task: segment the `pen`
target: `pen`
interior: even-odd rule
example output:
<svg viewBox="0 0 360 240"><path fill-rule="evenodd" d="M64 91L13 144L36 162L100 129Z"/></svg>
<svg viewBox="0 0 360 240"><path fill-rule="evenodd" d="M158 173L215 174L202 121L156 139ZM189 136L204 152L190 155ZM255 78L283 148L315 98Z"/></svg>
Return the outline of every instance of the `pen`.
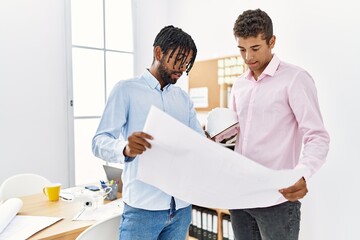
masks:
<svg viewBox="0 0 360 240"><path fill-rule="evenodd" d="M103 188L103 189L107 187L107 186L103 180L100 180L101 187Z"/></svg>
<svg viewBox="0 0 360 240"><path fill-rule="evenodd" d="M60 198L68 201L71 200L73 199L67 198L65 197L60 195Z"/></svg>

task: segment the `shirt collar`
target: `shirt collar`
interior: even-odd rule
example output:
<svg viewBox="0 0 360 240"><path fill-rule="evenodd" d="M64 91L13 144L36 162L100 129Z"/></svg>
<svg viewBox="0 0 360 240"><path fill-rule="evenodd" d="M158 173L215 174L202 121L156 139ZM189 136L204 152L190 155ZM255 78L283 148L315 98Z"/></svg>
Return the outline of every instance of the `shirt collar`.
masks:
<svg viewBox="0 0 360 240"><path fill-rule="evenodd" d="M149 86L150 88L155 89L161 90L161 87L159 81L150 73L149 69L146 69L142 75L145 80L145 81ZM165 86L163 90L168 90L170 88L171 84L169 84Z"/></svg>
<svg viewBox="0 0 360 240"><path fill-rule="evenodd" d="M280 64L280 60L274 53L273 56L271 60L260 76L259 75L258 81L262 79L266 76L274 76L277 69ZM252 72L248 69L246 74L245 75L246 79L251 80L253 76Z"/></svg>

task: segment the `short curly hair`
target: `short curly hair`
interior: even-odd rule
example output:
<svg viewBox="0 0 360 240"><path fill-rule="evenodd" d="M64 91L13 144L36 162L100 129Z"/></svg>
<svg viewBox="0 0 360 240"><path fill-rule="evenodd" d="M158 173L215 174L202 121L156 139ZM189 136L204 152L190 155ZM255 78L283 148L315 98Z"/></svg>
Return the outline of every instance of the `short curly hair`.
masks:
<svg viewBox="0 0 360 240"><path fill-rule="evenodd" d="M260 34L263 34L264 40L265 38L268 45L270 40L273 35L273 27L271 18L269 17L267 13L259 9L255 10L249 10L245 11L240 15L238 17L234 24L233 31L235 37L240 37L244 38L251 37L256 37Z"/></svg>

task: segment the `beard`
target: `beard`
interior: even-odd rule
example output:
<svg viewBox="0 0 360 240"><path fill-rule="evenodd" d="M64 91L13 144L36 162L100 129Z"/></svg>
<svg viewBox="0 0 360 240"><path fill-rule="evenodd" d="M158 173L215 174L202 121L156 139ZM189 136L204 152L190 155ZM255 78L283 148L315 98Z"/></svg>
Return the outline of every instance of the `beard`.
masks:
<svg viewBox="0 0 360 240"><path fill-rule="evenodd" d="M165 65L165 60L163 57L160 62L160 64L158 68L158 71L163 81L167 84L176 84L177 81L179 77L172 78L172 74L182 74L182 71L172 71L168 69Z"/></svg>

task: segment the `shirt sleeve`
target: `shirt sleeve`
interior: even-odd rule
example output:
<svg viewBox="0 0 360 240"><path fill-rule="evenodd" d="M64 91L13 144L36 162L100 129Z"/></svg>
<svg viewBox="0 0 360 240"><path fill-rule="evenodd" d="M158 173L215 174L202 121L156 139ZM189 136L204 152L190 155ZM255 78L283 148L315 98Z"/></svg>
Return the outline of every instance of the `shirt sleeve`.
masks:
<svg viewBox="0 0 360 240"><path fill-rule="evenodd" d="M128 114L128 106L125 93L127 92L122 89L120 84L114 88L109 97L97 131L92 141L92 148L93 154L97 157L102 159L108 162L119 163L124 163L126 160L131 161L131 159L127 159L123 154L123 150L127 144L124 134L127 116Z"/></svg>
<svg viewBox="0 0 360 240"><path fill-rule="evenodd" d="M298 163L297 168L304 166L310 171L303 177L306 179L310 178L315 172L317 172L324 163L329 149L330 136L324 126L319 106L315 84L311 76L306 71L300 71L294 78L288 90L289 102L290 106L292 109L298 124L299 130L303 137L303 150Z"/></svg>
<svg viewBox="0 0 360 240"><path fill-rule="evenodd" d="M204 131L197 117L197 115L192 101L189 98L189 127L196 131L197 132L204 136L206 136Z"/></svg>

